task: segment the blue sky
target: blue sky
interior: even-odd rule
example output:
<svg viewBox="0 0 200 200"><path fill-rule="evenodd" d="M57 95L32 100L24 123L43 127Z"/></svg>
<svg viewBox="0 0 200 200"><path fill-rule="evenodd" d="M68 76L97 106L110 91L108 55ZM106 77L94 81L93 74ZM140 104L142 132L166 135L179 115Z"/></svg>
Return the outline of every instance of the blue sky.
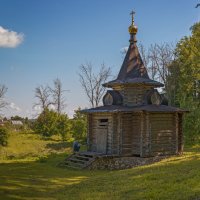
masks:
<svg viewBox="0 0 200 200"><path fill-rule="evenodd" d="M138 41L143 43L147 47L153 43L176 42L186 35L190 34L189 28L196 22L200 20L200 8L194 8L199 1L197 0L153 0L149 1L145 0L100 0L34 0L0 0L0 25L4 30L16 32L14 36L23 37L16 46L11 48L0 46L0 84L4 84L8 87L8 91L6 95L7 101L11 104L8 109L4 110L4 114L8 116L17 114L24 116L32 117L33 113L34 94L35 87L41 84L47 84L51 85L54 79L58 78L62 81L64 89L69 90L66 94L67 105L66 112L71 116L73 110L79 106L84 107L88 106L88 102L79 82L78 72L80 64L91 61L97 70L102 62L112 68L113 74L117 74L122 63L121 48L128 46L129 35L127 30L131 19L129 14L132 9L136 11L135 22L139 30L137 36Z"/></svg>

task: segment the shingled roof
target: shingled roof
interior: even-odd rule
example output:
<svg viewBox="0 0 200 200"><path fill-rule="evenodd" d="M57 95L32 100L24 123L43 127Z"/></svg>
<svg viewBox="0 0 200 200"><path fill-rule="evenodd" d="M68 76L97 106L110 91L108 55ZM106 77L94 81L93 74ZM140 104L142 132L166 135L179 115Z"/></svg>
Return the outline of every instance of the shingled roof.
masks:
<svg viewBox="0 0 200 200"><path fill-rule="evenodd" d="M125 106L116 105L113 105L109 106L102 106L94 108L82 110L82 112L91 113L112 112L145 112L145 111L150 112L165 112L169 113L174 112L180 112L180 113L184 112L188 112L189 111L178 108L164 105L150 105L132 106L133 107Z"/></svg>
<svg viewBox="0 0 200 200"><path fill-rule="evenodd" d="M146 67L145 67L139 52L137 45L136 35L137 31L137 27L133 24L129 27L130 37L130 44L127 52L120 70L117 79L114 80L104 84L102 85L106 87L111 87L116 84L142 84L152 85L156 87L160 87L164 86L162 83L152 80L149 78L148 73Z"/></svg>

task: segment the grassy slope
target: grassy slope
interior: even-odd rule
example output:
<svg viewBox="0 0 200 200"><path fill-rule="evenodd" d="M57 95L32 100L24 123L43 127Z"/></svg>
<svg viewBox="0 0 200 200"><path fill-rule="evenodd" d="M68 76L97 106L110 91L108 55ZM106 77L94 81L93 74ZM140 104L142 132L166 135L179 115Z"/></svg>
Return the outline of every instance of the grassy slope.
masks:
<svg viewBox="0 0 200 200"><path fill-rule="evenodd" d="M6 160L2 158L0 166L0 199L4 200L9 199L32 199L36 200L49 199L132 199L182 199L180 200L189 199L193 200L200 198L200 147L188 149L182 157L173 157L151 165L126 170L116 171L102 171L72 170L55 166L66 157L66 152L70 151L65 145L57 140L43 141L34 135L29 134L25 136L15 136L21 144L20 149L15 154L12 146L4 149L4 152L9 151L8 157L12 159ZM39 152L47 157L38 159L36 156ZM26 143L31 139L33 147ZM29 148L24 154L25 148ZM58 151L61 154L53 154ZM15 157L10 156L14 153ZM23 156L19 157L22 152ZM30 137L28 141L26 137Z"/></svg>

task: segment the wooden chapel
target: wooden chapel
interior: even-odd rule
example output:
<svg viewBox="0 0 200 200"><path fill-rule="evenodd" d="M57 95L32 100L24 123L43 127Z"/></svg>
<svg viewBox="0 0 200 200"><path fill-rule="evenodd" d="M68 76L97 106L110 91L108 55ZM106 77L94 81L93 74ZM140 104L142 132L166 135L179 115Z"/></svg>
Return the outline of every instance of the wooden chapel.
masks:
<svg viewBox="0 0 200 200"><path fill-rule="evenodd" d="M183 143L182 118L185 111L184 110L166 105L166 101L156 88L163 87L162 83L153 80L149 78L146 67L145 67L138 50L136 36L138 30L134 23L134 12L132 12L132 22L129 28L130 38L129 43L130 41L129 47L118 75L116 79L102 85L105 87L110 88L103 98L103 106L102 106L81 111L87 114L88 124L88 152L93 152L100 153L104 155L133 156L147 157L159 155L168 155L181 154L183 151Z"/></svg>

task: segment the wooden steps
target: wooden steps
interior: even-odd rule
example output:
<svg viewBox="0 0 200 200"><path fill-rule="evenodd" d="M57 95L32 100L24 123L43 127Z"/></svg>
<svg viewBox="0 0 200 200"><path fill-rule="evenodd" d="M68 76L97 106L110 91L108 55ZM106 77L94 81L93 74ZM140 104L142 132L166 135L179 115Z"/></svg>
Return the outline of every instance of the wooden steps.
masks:
<svg viewBox="0 0 200 200"><path fill-rule="evenodd" d="M82 152L78 153L75 153L66 158L63 163L60 164L60 166L72 168L77 169L83 169L88 167L96 158L96 157L100 155L101 154L97 154L90 152Z"/></svg>

